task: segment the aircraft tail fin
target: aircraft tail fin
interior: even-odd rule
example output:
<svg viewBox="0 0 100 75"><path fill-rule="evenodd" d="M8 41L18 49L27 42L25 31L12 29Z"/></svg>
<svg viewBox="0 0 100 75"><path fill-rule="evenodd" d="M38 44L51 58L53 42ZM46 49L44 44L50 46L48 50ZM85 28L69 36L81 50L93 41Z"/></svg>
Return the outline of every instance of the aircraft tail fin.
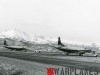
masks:
<svg viewBox="0 0 100 75"><path fill-rule="evenodd" d="M5 39L4 41L4 45L7 46L8 46L8 45Z"/></svg>
<svg viewBox="0 0 100 75"><path fill-rule="evenodd" d="M64 46L61 42L61 40L59 36L58 38L58 45Z"/></svg>

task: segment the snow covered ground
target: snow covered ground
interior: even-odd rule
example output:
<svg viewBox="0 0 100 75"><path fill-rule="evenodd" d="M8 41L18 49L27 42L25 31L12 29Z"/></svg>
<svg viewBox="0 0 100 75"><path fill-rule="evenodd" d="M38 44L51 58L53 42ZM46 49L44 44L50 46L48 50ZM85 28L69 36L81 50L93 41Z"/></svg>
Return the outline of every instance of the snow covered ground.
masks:
<svg viewBox="0 0 100 75"><path fill-rule="evenodd" d="M17 59L5 57L1 57L0 55L0 75L47 75L47 68L51 68L49 67L54 68L61 68L59 69L63 68L67 68L66 67L58 66L57 65L43 64L35 62L28 61ZM50 56L41 55L41 57L45 57L52 58L60 59L71 60L80 61L93 62L100 63L100 57L87 57L73 56L52 56L48 55ZM77 72L81 71L79 70L81 69L77 69ZM100 75L100 73L98 74L99 75ZM74 73L73 75L75 75Z"/></svg>
<svg viewBox="0 0 100 75"><path fill-rule="evenodd" d="M0 57L0 75L47 75L47 68L52 67L59 67L55 65L48 65L35 62L33 62L22 60L10 58L4 57Z"/></svg>

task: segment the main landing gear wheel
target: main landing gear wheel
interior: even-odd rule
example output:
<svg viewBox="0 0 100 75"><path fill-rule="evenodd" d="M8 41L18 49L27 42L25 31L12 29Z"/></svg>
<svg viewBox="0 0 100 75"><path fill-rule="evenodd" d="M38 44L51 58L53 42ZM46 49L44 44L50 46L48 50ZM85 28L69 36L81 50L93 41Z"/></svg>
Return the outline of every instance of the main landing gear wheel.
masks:
<svg viewBox="0 0 100 75"><path fill-rule="evenodd" d="M80 56L82 56L81 52L79 55Z"/></svg>
<svg viewBox="0 0 100 75"><path fill-rule="evenodd" d="M66 53L66 55L69 55L69 53Z"/></svg>

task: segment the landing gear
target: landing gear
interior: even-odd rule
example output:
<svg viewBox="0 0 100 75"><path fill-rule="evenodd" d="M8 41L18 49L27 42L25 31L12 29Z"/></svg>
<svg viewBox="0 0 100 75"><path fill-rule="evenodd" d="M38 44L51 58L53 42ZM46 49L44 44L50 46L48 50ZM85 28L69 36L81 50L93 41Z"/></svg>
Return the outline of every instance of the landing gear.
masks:
<svg viewBox="0 0 100 75"><path fill-rule="evenodd" d="M63 52L63 55L69 55L69 53L67 52Z"/></svg>
<svg viewBox="0 0 100 75"><path fill-rule="evenodd" d="M79 56L82 56L84 54L80 53L79 52Z"/></svg>
<svg viewBox="0 0 100 75"><path fill-rule="evenodd" d="M14 51L12 48L11 51Z"/></svg>
<svg viewBox="0 0 100 75"><path fill-rule="evenodd" d="M66 53L66 55L69 55L69 53Z"/></svg>

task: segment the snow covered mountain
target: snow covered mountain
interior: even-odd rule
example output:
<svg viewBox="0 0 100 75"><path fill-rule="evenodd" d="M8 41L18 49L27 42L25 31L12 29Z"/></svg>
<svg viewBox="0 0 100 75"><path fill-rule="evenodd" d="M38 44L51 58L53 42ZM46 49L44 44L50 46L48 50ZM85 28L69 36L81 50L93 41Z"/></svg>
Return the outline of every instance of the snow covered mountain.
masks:
<svg viewBox="0 0 100 75"><path fill-rule="evenodd" d="M57 38L46 37L45 35L45 37L41 35L34 35L33 38L32 42L33 41L40 44L44 44L49 43L49 44L52 43L50 44L57 42Z"/></svg>
<svg viewBox="0 0 100 75"><path fill-rule="evenodd" d="M44 36L36 34L36 35L30 37L28 34L22 31L15 29L11 30L6 30L1 32L0 34L0 38L9 38L15 40L24 41L22 40L26 41L30 41L31 43L34 42L32 43L43 44L48 44L57 43L58 39L58 37L55 38L49 37ZM83 44L88 45L92 45L87 43L75 41L65 40L61 38L62 42L62 43L67 44L65 43L70 44L74 44L81 45Z"/></svg>
<svg viewBox="0 0 100 75"><path fill-rule="evenodd" d="M11 30L6 30L1 32L0 34L0 38L7 38L15 40L24 41L22 40L27 41L34 42L40 44L44 44L57 42L57 37L56 39L49 37L45 37L41 35L35 35L31 37L26 33L22 31L15 29Z"/></svg>
<svg viewBox="0 0 100 75"><path fill-rule="evenodd" d="M39 44L52 44L56 43L56 45L58 41L58 37L56 38L48 37L41 35L35 35L31 38L34 38L31 40ZM84 45L82 44L87 45L92 45L89 43L77 41L66 40L61 38L62 43L65 44L71 44Z"/></svg>
<svg viewBox="0 0 100 75"><path fill-rule="evenodd" d="M31 38L33 38L32 42L33 40L35 43L42 44L57 44L58 40L58 36L57 38L48 37L40 35L35 35ZM68 45L81 46L92 46L92 43L84 42L76 41L68 40L61 38L62 43L66 45L70 44ZM98 46L97 43L96 46Z"/></svg>
<svg viewBox="0 0 100 75"><path fill-rule="evenodd" d="M6 30L1 32L0 34L0 38L8 38L16 40L24 40L29 41L30 40L30 36L24 32L14 29L15 30Z"/></svg>

